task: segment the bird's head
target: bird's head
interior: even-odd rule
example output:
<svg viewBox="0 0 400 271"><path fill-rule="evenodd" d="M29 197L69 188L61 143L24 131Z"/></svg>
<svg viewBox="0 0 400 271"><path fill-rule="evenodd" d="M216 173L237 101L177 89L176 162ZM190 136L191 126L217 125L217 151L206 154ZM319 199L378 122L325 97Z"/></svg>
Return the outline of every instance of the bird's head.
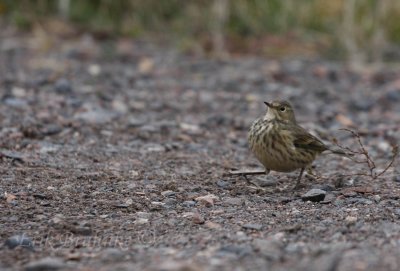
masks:
<svg viewBox="0 0 400 271"><path fill-rule="evenodd" d="M267 107L267 112L264 118L267 120L277 120L286 122L291 123L296 123L295 115L292 107L290 103L286 101L275 101L271 102L264 102Z"/></svg>

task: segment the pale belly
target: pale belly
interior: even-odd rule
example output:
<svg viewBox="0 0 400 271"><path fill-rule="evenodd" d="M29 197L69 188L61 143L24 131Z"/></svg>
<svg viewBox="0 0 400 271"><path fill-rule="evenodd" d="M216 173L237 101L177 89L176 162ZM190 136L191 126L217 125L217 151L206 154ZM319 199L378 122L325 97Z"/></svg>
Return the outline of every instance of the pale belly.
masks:
<svg viewBox="0 0 400 271"><path fill-rule="evenodd" d="M290 154L284 158L278 153L271 150L267 150L263 148L257 148L257 150L253 151L256 157L263 165L267 169L280 172L290 172L307 166L312 163L313 159L307 159L307 161L296 159L294 154Z"/></svg>

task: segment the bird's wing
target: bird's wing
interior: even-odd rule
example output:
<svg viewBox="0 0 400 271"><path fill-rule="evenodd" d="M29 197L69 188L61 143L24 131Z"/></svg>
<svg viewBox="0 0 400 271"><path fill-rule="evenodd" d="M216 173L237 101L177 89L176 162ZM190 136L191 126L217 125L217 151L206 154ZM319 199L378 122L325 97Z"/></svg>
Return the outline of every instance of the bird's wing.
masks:
<svg viewBox="0 0 400 271"><path fill-rule="evenodd" d="M328 149L328 147L322 142L319 139L312 135L299 125L291 125L287 127L288 132L292 135L293 141L293 143L296 148L300 148L310 150L321 152L322 152Z"/></svg>

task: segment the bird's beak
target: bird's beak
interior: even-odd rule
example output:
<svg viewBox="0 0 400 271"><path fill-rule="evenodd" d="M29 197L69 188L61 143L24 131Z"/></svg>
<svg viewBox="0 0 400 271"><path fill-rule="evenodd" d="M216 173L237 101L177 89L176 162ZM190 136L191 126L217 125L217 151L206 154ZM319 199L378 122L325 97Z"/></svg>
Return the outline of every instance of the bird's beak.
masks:
<svg viewBox="0 0 400 271"><path fill-rule="evenodd" d="M265 105L270 108L273 106L269 103L264 101Z"/></svg>

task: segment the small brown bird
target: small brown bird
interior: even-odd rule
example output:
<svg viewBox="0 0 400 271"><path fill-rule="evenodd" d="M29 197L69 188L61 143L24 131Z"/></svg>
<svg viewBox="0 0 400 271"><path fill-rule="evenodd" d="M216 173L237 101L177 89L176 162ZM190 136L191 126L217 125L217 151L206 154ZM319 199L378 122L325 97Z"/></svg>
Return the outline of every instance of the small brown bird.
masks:
<svg viewBox="0 0 400 271"><path fill-rule="evenodd" d="M290 172L297 169L301 169L300 173L297 179L295 189L299 186L301 178L305 169L310 166L317 156L326 150L336 154L347 155L343 150L333 150L303 128L297 124L294 112L290 103L286 101L273 101L272 103L264 102L267 107L267 111L264 116L254 121L248 133L248 140L251 150L259 161L265 166L265 174L268 174L270 170L281 172Z"/></svg>

